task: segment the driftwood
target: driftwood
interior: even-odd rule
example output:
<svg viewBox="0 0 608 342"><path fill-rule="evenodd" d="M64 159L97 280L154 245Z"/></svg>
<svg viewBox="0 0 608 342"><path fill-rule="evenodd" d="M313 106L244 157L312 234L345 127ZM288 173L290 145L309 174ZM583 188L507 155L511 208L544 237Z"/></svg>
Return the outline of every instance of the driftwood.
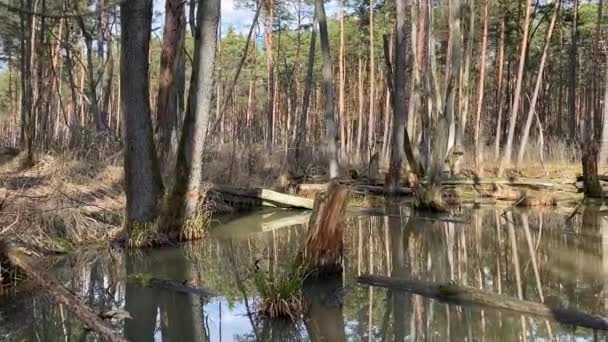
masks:
<svg viewBox="0 0 608 342"><path fill-rule="evenodd" d="M608 319L565 308L551 307L545 304L521 300L476 289L452 284L439 284L420 281L367 275L358 278L359 283L409 292L449 303L460 305L474 305L538 316L552 319L562 324L579 326L599 330L608 330Z"/></svg>
<svg viewBox="0 0 608 342"><path fill-rule="evenodd" d="M165 280L163 279L151 278L147 284L149 287L153 287L161 289L165 289L170 290L176 292L195 295L203 297L212 297L216 295L210 291L203 289L190 286L186 282L182 282L171 280Z"/></svg>
<svg viewBox="0 0 608 342"><path fill-rule="evenodd" d="M240 207L241 206L253 207L260 206L283 208L307 209L312 210L315 202L311 199L285 194L266 189L257 188L255 189L249 189L218 185L215 185L210 189L210 193L215 200L220 200Z"/></svg>
<svg viewBox="0 0 608 342"><path fill-rule="evenodd" d="M98 334L103 340L111 342L126 342L126 339L116 334L109 325L104 322L92 309L84 304L55 280L43 271L36 268L30 261L27 251L9 242L0 242L0 256L8 261L12 266L17 268L39 287L56 303L64 306L88 328Z"/></svg>

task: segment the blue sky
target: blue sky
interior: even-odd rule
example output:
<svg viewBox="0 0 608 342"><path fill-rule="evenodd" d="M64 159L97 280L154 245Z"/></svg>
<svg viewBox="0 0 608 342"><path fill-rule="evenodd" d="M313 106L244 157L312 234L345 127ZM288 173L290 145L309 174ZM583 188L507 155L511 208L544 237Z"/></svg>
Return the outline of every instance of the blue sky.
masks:
<svg viewBox="0 0 608 342"><path fill-rule="evenodd" d="M248 31L254 16L254 10L243 6L239 4L239 0L221 0L221 16L222 32L226 32L229 27L232 26L238 31L243 33ZM336 0L326 1L326 11L328 16L335 16L338 12L338 3ZM155 13L159 13L164 12L164 8L165 0L154 0L154 9ZM162 26L163 20L162 13L161 16L157 17L155 21L154 28Z"/></svg>

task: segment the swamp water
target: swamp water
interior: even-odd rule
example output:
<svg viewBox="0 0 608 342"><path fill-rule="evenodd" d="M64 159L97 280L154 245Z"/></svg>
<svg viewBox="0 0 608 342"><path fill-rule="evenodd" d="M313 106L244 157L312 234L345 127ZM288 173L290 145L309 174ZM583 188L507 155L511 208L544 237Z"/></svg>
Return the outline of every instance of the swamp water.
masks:
<svg viewBox="0 0 608 342"><path fill-rule="evenodd" d="M54 261L48 268L57 279L86 303L101 312L116 309L128 311L134 319L113 323L116 331L132 341L491 341L608 341L607 332L563 325L547 319L501 311L487 307L460 306L406 293L356 284L358 274L398 276L435 283L453 282L516 298L539 302L555 303L587 313L608 316L608 217L593 209L582 209L581 214L568 221L568 214L546 211L508 211L493 208L467 209L439 222L436 217L416 217L408 208L402 208L397 215L348 217L345 232L344 275L342 279L325 281L305 288L304 293L308 307L307 320L296 324L264 320L255 315L256 291L252 281L252 268L257 267L268 272L282 272L294 258L304 239L308 214L285 211L262 211L216 225L206 240L173 248L124 253L116 250L86 251ZM0 339L8 341L93 341L95 337L86 332L64 307L53 304L41 293L0 298ZM141 286L141 280L152 277L177 280L213 291L218 296L205 298Z"/></svg>

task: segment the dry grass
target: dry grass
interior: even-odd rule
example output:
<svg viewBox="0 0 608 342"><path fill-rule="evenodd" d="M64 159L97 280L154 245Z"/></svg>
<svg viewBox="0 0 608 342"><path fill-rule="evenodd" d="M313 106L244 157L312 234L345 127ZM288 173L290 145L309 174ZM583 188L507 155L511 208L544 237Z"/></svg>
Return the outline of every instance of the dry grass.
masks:
<svg viewBox="0 0 608 342"><path fill-rule="evenodd" d="M83 161L75 161L56 156L45 155L39 158L34 166L23 169L22 164L23 157L21 155L0 165L0 197L2 201L0 208L0 238L16 240L42 249L59 252L65 252L78 245L112 238L120 229L122 221L122 213L125 203L121 185L123 172L121 167Z"/></svg>

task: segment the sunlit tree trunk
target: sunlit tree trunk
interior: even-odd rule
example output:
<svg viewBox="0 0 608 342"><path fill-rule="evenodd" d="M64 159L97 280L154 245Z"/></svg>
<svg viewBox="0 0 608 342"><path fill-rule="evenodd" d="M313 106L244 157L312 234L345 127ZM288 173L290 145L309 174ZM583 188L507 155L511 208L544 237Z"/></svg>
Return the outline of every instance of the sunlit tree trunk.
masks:
<svg viewBox="0 0 608 342"><path fill-rule="evenodd" d="M475 166L478 174L481 174L482 170L481 166L482 160L482 145L480 140L481 130L481 116L484 102L485 86L486 64L488 33L488 24L489 18L488 14L489 0L485 0L484 11L484 20L483 25L482 38L479 81L478 98L476 115L474 139L475 151Z"/></svg>
<svg viewBox="0 0 608 342"><path fill-rule="evenodd" d="M346 131L345 127L347 118L345 116L345 80L346 74L345 65L345 35L344 28L345 6L345 0L341 0L340 19L340 41L339 64L339 112L338 114L340 122L340 148L342 159L346 160Z"/></svg>
<svg viewBox="0 0 608 342"><path fill-rule="evenodd" d="M316 44L316 30L314 26L311 31L310 46L309 48L308 61L306 76L304 87L304 94L302 102L302 106L300 113L299 122L297 126L294 157L294 163L292 166L296 168L298 175L304 172L302 165L300 165L301 161L303 147L302 145L306 140L308 115L311 92L314 67ZM316 14L312 25L317 26Z"/></svg>
<svg viewBox="0 0 608 342"><path fill-rule="evenodd" d="M410 41L411 26L409 26L410 4L408 0L396 0L396 8L395 51L395 64L393 74L394 79L393 83L394 85L393 128L391 140L391 154L389 171L386 182L388 192L396 192L399 186L400 176L402 163L402 159L405 153L404 148L405 143L410 143L409 135L406 142L406 133L407 116L409 107L409 84L410 76L408 73L408 48ZM392 76L387 74L387 78Z"/></svg>
<svg viewBox="0 0 608 342"><path fill-rule="evenodd" d="M323 63L323 74L324 104L325 115L324 116L326 132L327 155L329 166L329 175L330 179L337 178L339 173L337 155L337 132L334 114L334 103L333 72L330 51L328 31L324 5L323 0L315 0L315 11L318 23L322 57Z"/></svg>
<svg viewBox="0 0 608 342"><path fill-rule="evenodd" d="M496 79L497 79L497 88L495 102L495 107L498 114L496 122L496 126L494 148L494 159L498 161L500 154L500 149L502 130L502 118L504 101L503 100L503 86L504 64L506 33L506 18L504 15L501 19L499 42L497 43L498 55Z"/></svg>
<svg viewBox="0 0 608 342"><path fill-rule="evenodd" d="M527 147L528 140L533 118L534 118L536 110L536 105L542 83L544 71L548 55L548 52L555 25L561 5L561 0L558 0L553 13L550 24L545 37L545 42L537 76L533 95L529 107L524 129L523 128L522 136L517 159L518 166L522 163L525 152L525 148Z"/></svg>
<svg viewBox="0 0 608 342"><path fill-rule="evenodd" d="M369 76L369 108L367 128L368 128L367 147L367 158L371 157L372 150L374 146L375 120L375 81L376 83L375 74L375 60L374 37L374 20L375 2L374 0L370 0L369 7L369 51L370 59L369 63L370 67Z"/></svg>
<svg viewBox="0 0 608 342"><path fill-rule="evenodd" d="M267 81L266 94L267 98L266 107L265 109L267 117L267 122L266 143L268 147L272 146L274 137L273 135L274 129L274 96L275 92L274 85L274 68L273 45L274 13L274 0L266 0L264 3L264 36L266 60Z"/></svg>
<svg viewBox="0 0 608 342"><path fill-rule="evenodd" d="M505 164L511 162L512 148L518 112L519 112L523 80L525 68L528 43L528 37L532 7L527 0L524 3L525 11L524 28L521 40L519 63L519 67L516 82L509 120L509 127L507 139L507 143L499 164L498 176L503 176Z"/></svg>
<svg viewBox="0 0 608 342"><path fill-rule="evenodd" d="M126 202L126 220L127 232L136 225L154 222L158 216L159 202L163 192L162 182L154 145L150 112L148 75L149 71L148 58L152 16L152 0L134 0L121 3L121 66L120 70L121 80L121 111L125 117L124 124L124 135L125 139L124 158Z"/></svg>
<svg viewBox="0 0 608 342"><path fill-rule="evenodd" d="M178 86L176 78L180 61L181 51L183 47L183 42L185 31L185 4L180 0L167 0L165 4L165 18L163 32L163 39L160 62L159 81L158 92L156 106L156 116L157 120L155 128L157 136L157 147L161 164L166 166L161 168L168 170L168 158L172 151L171 145L172 141L172 134L177 121L178 113Z"/></svg>
<svg viewBox="0 0 608 342"><path fill-rule="evenodd" d="M572 25L571 32L572 36L569 55L569 82L568 86L569 88L568 98L569 120L570 138L575 139L577 135L578 125L577 95L578 79L578 28L579 0L573 0L572 9Z"/></svg>
<svg viewBox="0 0 608 342"><path fill-rule="evenodd" d="M220 10L220 0L199 0L196 18L196 25L194 54L187 109L178 151L175 172L176 182L166 203L166 210L164 214L167 222L162 225L161 229L173 239L186 240L201 238L199 232L182 230L186 221L198 213L203 195L202 190L203 154L207 139L206 135L212 104L215 58Z"/></svg>

